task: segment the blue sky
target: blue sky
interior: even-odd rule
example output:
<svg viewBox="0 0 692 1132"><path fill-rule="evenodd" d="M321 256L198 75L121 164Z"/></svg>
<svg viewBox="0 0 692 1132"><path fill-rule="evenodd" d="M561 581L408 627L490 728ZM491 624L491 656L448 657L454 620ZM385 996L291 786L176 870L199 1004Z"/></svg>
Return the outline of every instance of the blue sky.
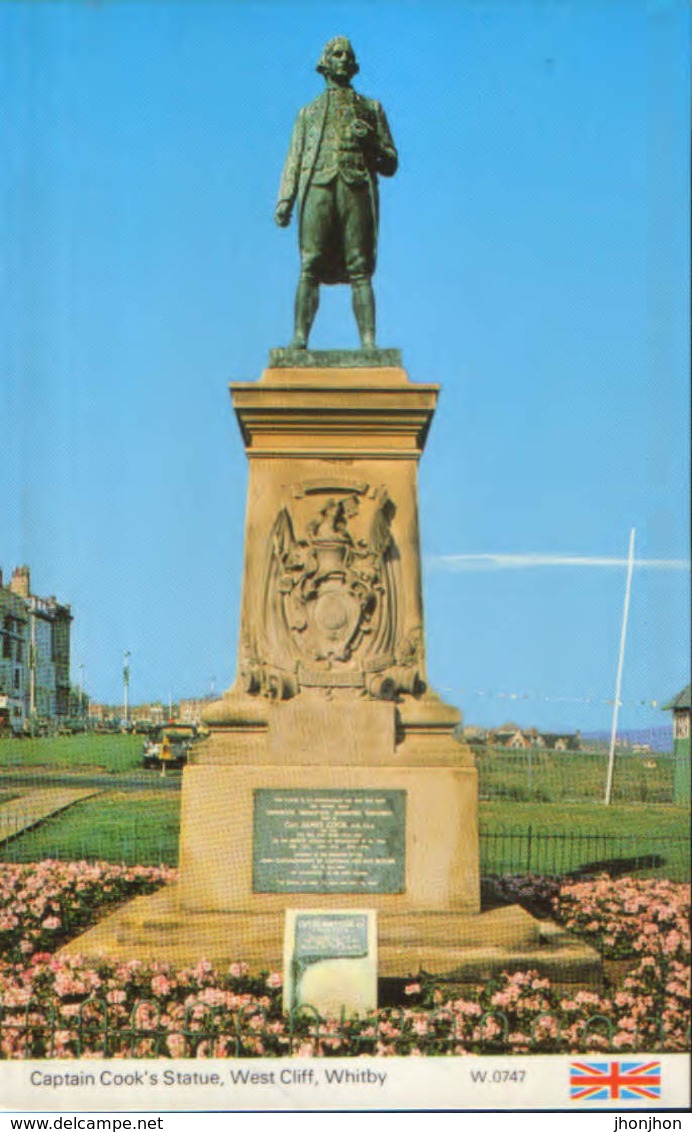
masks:
<svg viewBox="0 0 692 1132"><path fill-rule="evenodd" d="M380 345L400 347L412 380L440 381L443 393L419 473L430 682L477 724L518 723L589 730L608 726L614 688L629 531L638 531L620 725L641 728L667 721L654 706L689 680L688 383L688 6L683 0L397 3L134 2L36 4L0 6L0 188L2 393L0 566L30 563L34 589L73 606L73 671L96 700L119 701L123 651L131 651L133 701L204 694L231 684L235 664L246 482L245 458L228 399L227 382L258 378L270 348L288 341L297 268L296 234L273 225L274 200L294 115L322 86L314 67L324 41L337 33L351 36L362 67L355 86L383 102L399 149L400 172L383 183L377 292ZM325 293L312 340L315 347L356 346L347 288Z"/></svg>

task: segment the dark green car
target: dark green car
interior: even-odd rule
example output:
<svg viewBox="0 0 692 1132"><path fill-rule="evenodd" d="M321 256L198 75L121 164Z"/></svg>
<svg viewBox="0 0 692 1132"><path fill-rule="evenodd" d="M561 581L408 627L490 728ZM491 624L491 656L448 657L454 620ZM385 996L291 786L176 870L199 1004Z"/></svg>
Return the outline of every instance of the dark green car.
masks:
<svg viewBox="0 0 692 1132"><path fill-rule="evenodd" d="M155 730L145 743L143 748L142 763L145 768L181 768L186 764L193 743L197 737L197 729L194 725L170 723Z"/></svg>

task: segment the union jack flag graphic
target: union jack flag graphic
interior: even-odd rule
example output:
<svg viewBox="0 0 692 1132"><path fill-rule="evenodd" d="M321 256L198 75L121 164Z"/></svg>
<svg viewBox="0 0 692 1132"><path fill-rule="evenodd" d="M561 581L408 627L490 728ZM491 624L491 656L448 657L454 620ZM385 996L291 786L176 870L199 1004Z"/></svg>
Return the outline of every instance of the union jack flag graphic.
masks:
<svg viewBox="0 0 692 1132"><path fill-rule="evenodd" d="M660 1061L619 1062L615 1061L579 1061L570 1064L570 1095L572 1100L602 1101L607 1100L656 1100L661 1098L661 1066Z"/></svg>

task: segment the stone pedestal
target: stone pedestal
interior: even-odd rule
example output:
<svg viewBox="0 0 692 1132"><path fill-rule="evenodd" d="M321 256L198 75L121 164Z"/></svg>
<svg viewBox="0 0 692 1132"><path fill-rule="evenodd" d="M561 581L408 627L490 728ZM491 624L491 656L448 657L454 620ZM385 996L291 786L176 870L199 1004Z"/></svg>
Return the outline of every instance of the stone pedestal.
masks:
<svg viewBox="0 0 692 1132"><path fill-rule="evenodd" d="M183 776L180 906L192 913L283 914L284 908L360 907L365 897L382 924L392 915L403 925L408 913L472 915L480 910L476 774L470 752L452 737L460 715L429 692L426 685L418 523L417 467L438 395L438 386L412 384L393 351L373 356L364 368L359 352L334 362L333 356L304 355L309 364L295 365L295 355L277 352L258 383L232 385L231 392L250 464L237 684L205 715L211 734ZM397 843L390 872L378 865L377 831L367 833L370 798L400 807L389 823ZM291 791L294 822L264 831L255 803L260 791L270 791L278 806ZM275 854L258 877L257 839L268 836ZM340 804L354 811L345 832L335 833Z"/></svg>
<svg viewBox="0 0 692 1132"><path fill-rule="evenodd" d="M179 886L136 902L72 945L71 950L106 950L123 957L170 957L176 962L246 960L256 969L280 969L285 909L371 908L377 911L380 974L405 978L421 970L473 978L529 963L547 969L570 953L579 976L594 977L595 955L560 933L548 933L519 908L480 914L476 772L471 751L453 737L461 715L427 688L418 519L417 467L438 397L437 385L411 383L395 351L330 355L277 351L258 382L232 384L231 393L250 465L237 681L204 715L210 733L183 774Z"/></svg>

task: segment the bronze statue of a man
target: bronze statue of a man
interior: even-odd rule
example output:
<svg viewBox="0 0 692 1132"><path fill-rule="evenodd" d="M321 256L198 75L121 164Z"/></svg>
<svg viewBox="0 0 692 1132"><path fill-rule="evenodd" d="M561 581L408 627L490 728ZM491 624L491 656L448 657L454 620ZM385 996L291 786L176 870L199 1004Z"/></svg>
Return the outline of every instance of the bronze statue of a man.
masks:
<svg viewBox="0 0 692 1132"><path fill-rule="evenodd" d="M378 220L378 174L391 177L397 170L398 158L382 105L355 92L350 81L359 69L350 40L338 36L326 44L316 70L324 75L328 89L298 113L281 182L275 218L280 227L287 226L297 197L301 269L295 304L295 329L291 347L305 349L318 305L320 284L351 283L354 312L363 349L375 348L375 303L371 280L376 262Z"/></svg>

